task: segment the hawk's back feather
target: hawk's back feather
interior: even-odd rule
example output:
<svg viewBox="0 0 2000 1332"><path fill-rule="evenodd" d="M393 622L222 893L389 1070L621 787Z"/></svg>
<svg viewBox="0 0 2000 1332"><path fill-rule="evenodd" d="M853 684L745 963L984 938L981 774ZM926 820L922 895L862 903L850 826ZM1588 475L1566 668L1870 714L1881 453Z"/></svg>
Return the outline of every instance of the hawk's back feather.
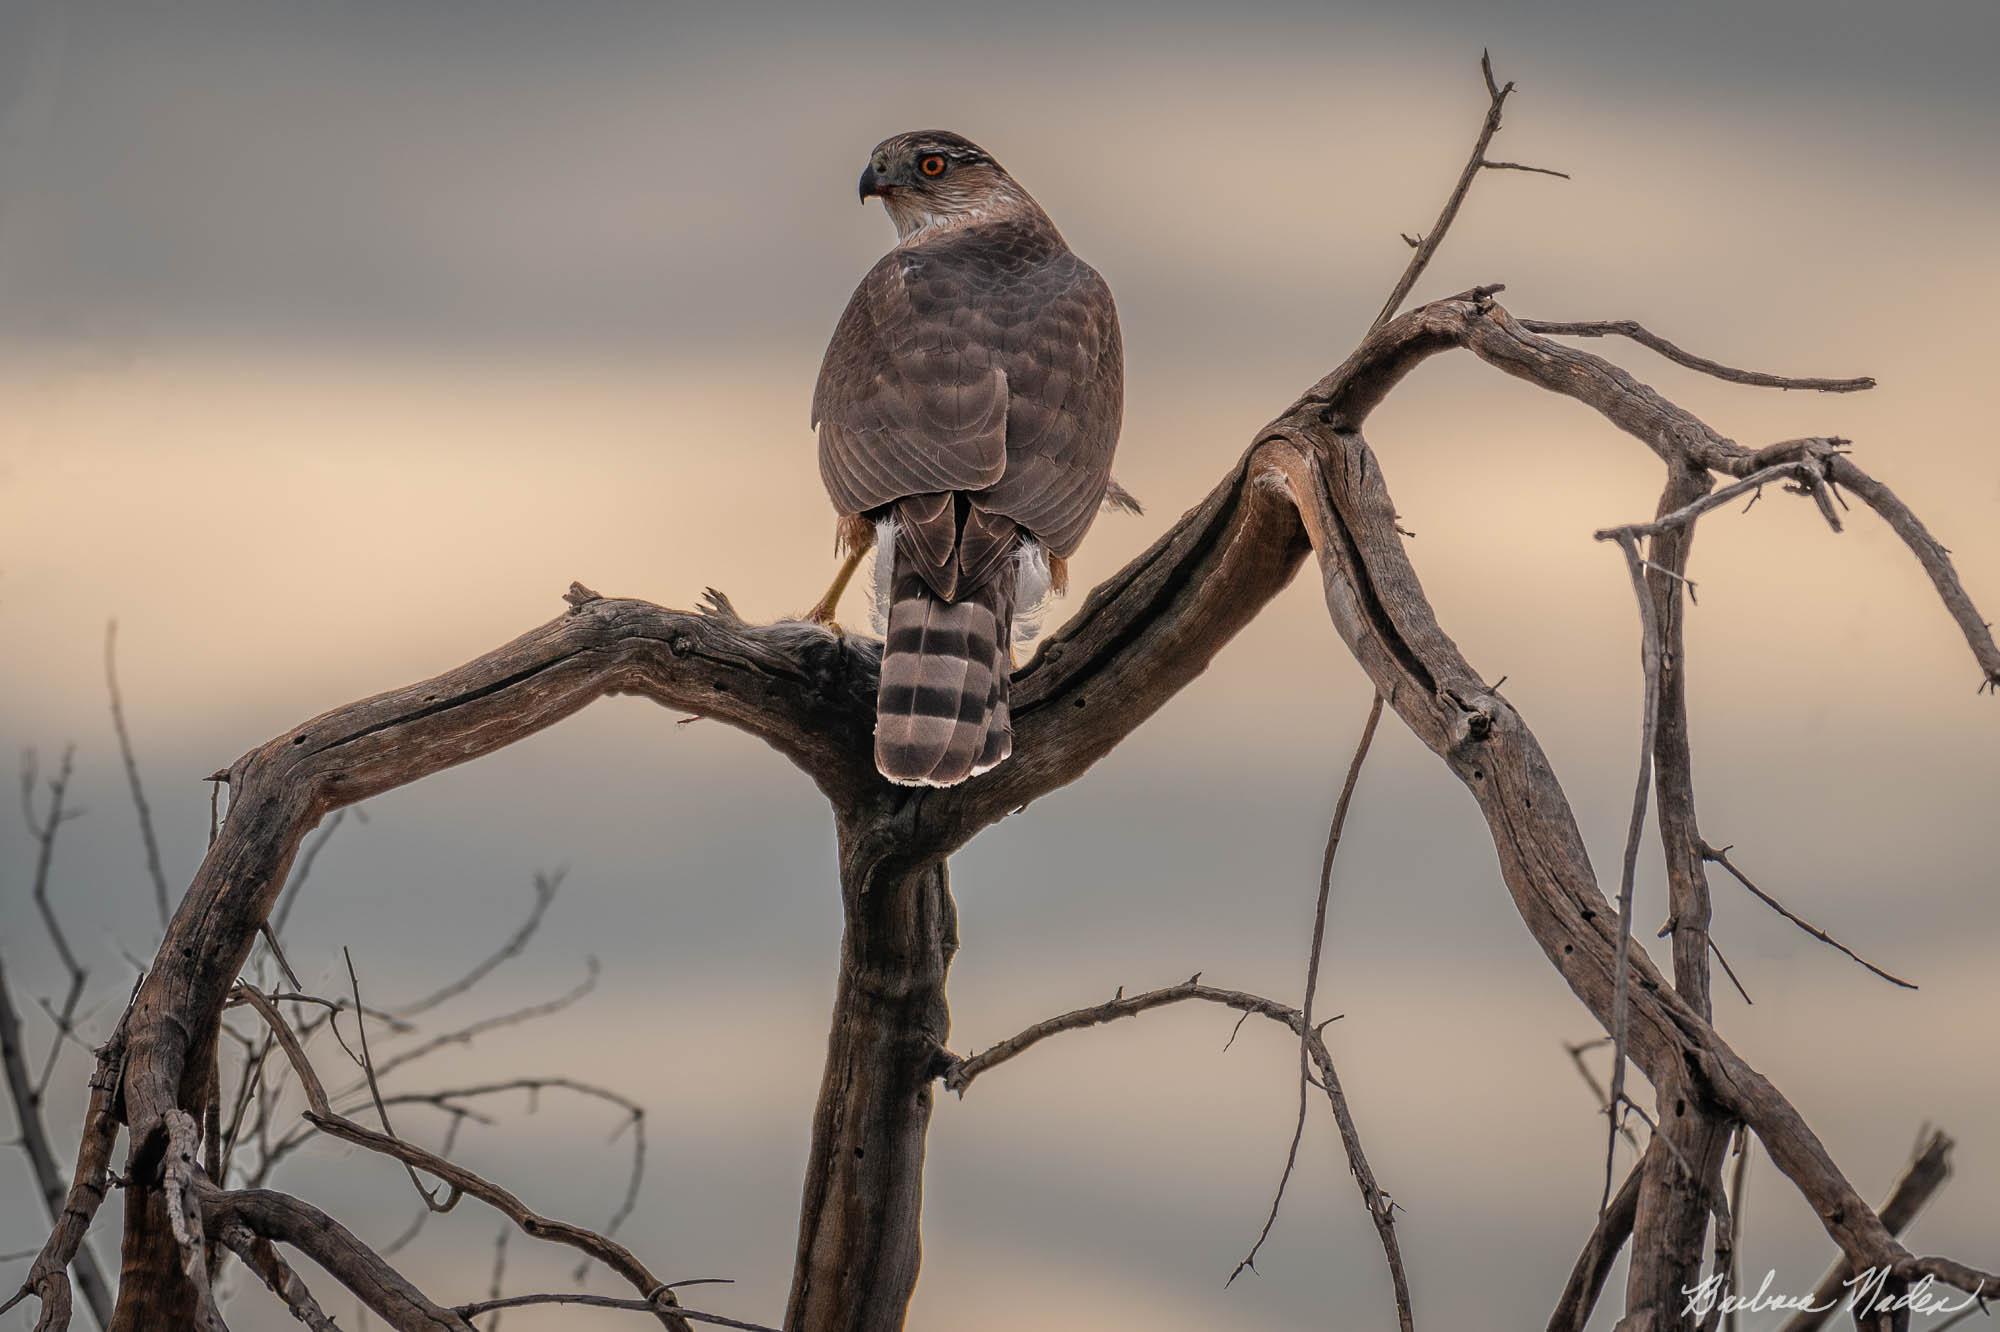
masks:
<svg viewBox="0 0 2000 1332"><path fill-rule="evenodd" d="M1122 412L1122 348L1113 298L1102 278L1047 225L1027 220L964 228L930 243L895 249L875 265L853 295L828 348L813 401L823 478L841 513L865 513L909 496L958 491L980 511L1010 519L1060 557L1074 552L1104 498Z"/></svg>

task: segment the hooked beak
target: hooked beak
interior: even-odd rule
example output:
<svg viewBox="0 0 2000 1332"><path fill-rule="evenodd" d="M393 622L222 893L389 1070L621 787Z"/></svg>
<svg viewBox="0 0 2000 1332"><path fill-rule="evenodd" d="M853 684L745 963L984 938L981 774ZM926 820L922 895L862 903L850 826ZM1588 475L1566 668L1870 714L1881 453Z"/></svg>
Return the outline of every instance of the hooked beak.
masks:
<svg viewBox="0 0 2000 1332"><path fill-rule="evenodd" d="M864 170L859 179L859 198L863 204L872 196L886 195L892 187L877 173L872 161Z"/></svg>

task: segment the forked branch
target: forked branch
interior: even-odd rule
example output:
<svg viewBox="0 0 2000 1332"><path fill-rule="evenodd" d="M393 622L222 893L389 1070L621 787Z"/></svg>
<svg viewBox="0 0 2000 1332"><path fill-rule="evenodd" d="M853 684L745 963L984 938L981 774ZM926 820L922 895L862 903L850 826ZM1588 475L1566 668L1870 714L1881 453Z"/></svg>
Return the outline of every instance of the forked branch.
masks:
<svg viewBox="0 0 2000 1332"><path fill-rule="evenodd" d="M1199 973L1184 983L1127 997L1121 992L1105 1003L1067 1012L1034 1025L967 1058L952 1058L941 1075L947 1088L962 1095L976 1078L1058 1033L1081 1030L1186 1001L1206 1001L1283 1024L1298 1037L1333 1113L1353 1176L1384 1251L1392 1278L1400 1325L1407 1331L1412 1321L1407 1279L1394 1227L1394 1202L1380 1187L1369 1164L1331 1056L1322 1036L1331 1019L1314 1026L1300 1010L1255 994L1203 985Z"/></svg>

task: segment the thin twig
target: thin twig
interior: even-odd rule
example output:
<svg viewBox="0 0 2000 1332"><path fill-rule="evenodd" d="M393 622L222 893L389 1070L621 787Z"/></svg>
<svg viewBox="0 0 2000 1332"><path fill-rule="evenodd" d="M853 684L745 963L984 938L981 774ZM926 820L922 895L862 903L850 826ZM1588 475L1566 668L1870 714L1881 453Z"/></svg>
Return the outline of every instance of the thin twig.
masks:
<svg viewBox="0 0 2000 1332"><path fill-rule="evenodd" d="M287 883L282 898L269 921L275 933L282 935L294 906L322 850L346 817L346 809L335 811L331 818L306 845Z"/></svg>
<svg viewBox="0 0 2000 1332"><path fill-rule="evenodd" d="M564 1304L642 1312L659 1312L662 1306L652 1301L627 1299L573 1292L519 1295L455 1306L454 1312L467 1318L498 1309L557 1304ZM670 1308L674 1315L687 1320L750 1332L781 1332L768 1326L675 1305Z"/></svg>
<svg viewBox="0 0 2000 1332"><path fill-rule="evenodd" d="M366 1034L366 1017L363 1011L356 972L349 950L344 946L342 951L353 994L355 1020L360 1046L360 1064L385 1135L393 1139L397 1136L390 1122L388 1111L379 1088ZM405 1161L405 1168L412 1185L433 1211L450 1211L459 1199L455 1189L442 1204L438 1202L437 1193L423 1184L414 1167ZM338 1034L337 1013L332 1028Z"/></svg>
<svg viewBox="0 0 2000 1332"><path fill-rule="evenodd" d="M1567 180L1572 179L1569 173L1553 169L1506 161L1484 160L1479 164L1481 168L1491 170L1511 170L1552 176Z"/></svg>
<svg viewBox="0 0 2000 1332"><path fill-rule="evenodd" d="M153 884L159 921L162 928L167 925L171 912L169 891L154 825L124 713L122 695L116 671L116 646L117 624L115 619L107 623L104 653L104 662L110 712L140 829L145 850L147 868Z"/></svg>
<svg viewBox="0 0 2000 1332"><path fill-rule="evenodd" d="M377 1075L384 1078L393 1071L448 1046L469 1044L478 1037L493 1030L549 1016L570 1006L593 991L599 981L601 968L596 957L586 957L586 978L569 990L548 1000L478 1020L463 1027L430 1038L417 1045L387 1057L377 1067Z"/></svg>
<svg viewBox="0 0 2000 1332"><path fill-rule="evenodd" d="M1828 459L1829 480L1854 492L1902 538L1926 572L1945 607L1958 624L1982 671L1981 692L2000 694L2000 644L1996 644L1991 623L1984 618L1966 590L1950 558L1950 551L1930 533L1922 521L1892 490L1843 455Z"/></svg>
<svg viewBox="0 0 2000 1332"><path fill-rule="evenodd" d="M381 1249L381 1256L386 1259L394 1256L416 1239L434 1213L431 1207L426 1204L419 1207L406 1229ZM461 1127L469 1119L480 1118L472 1112L460 1110L450 1115L438 1155L448 1158L453 1154Z"/></svg>
<svg viewBox="0 0 2000 1332"><path fill-rule="evenodd" d="M259 924L259 933L272 957L289 983L297 990L303 990L303 983L291 965L278 941L277 934L268 921Z"/></svg>
<svg viewBox="0 0 2000 1332"><path fill-rule="evenodd" d="M1755 897L1812 937L1836 949L1872 973L1896 986L1912 990L1919 989L1917 985L1888 972L1862 957L1822 929L1794 913L1748 878L1728 857L1729 847L1715 848L1703 841L1698 848L1701 857L1708 862L1718 864Z"/></svg>
<svg viewBox="0 0 2000 1332"><path fill-rule="evenodd" d="M1611 1038L1604 1037L1578 1043L1565 1043L1564 1047L1579 1075L1591 1092L1600 1110L1607 1114L1612 1113L1612 1101L1609 1093L1589 1067L1584 1057L1587 1052L1611 1043ZM1618 1128L1635 1151L1641 1149L1637 1137L1627 1124L1619 1123Z"/></svg>
<svg viewBox="0 0 2000 1332"><path fill-rule="evenodd" d="M499 1309L506 1307L500 1303L506 1263L506 1249L511 1230L503 1225L496 1236L493 1267L489 1288L490 1294L488 1304L495 1310L487 1324L486 1332L498 1332L503 1316Z"/></svg>
<svg viewBox="0 0 2000 1332"><path fill-rule="evenodd" d="M1414 242L1414 254L1370 328L1380 327L1395 315L1436 253L1481 169L1490 166L1511 168L1514 164L1488 163L1484 153L1501 126L1504 103L1515 87L1514 82L1498 85L1493 74L1489 52L1482 51L1481 70L1489 96L1489 107L1469 159L1433 226Z"/></svg>
<svg viewBox="0 0 2000 1332"><path fill-rule="evenodd" d="M66 1182L44 1114L46 1094L61 1047L71 1034L75 1009L87 974L76 961L47 897L56 841L62 825L82 813L65 807L73 760L73 749L66 748L56 777L50 781L47 814L37 816L34 797L38 779L33 750L23 754L21 787L24 818L37 845L31 892L71 980L61 1012L50 1010L57 1027L38 1077L31 1075L24 1031L4 969L0 967L0 1077L15 1108L17 1139L53 1230L13 1300L33 1292L41 1299L44 1323L53 1318L52 1310L70 1305L68 1269L74 1263L78 1289L98 1326L109 1326L114 1288L86 1239L89 1218L104 1195L98 1168L80 1159L73 1181ZM92 1097L84 1118L88 1127L107 1121L108 1087L122 1056L123 1020L91 1077ZM93 1160L96 1146L89 1139L87 1126L82 1155ZM102 1163L108 1173L109 1135L105 1136Z"/></svg>
<svg viewBox="0 0 2000 1332"><path fill-rule="evenodd" d="M1708 940L1709 947L1734 987L1747 1006L1754 1003L1726 957L1711 936Z"/></svg>
<svg viewBox="0 0 2000 1332"><path fill-rule="evenodd" d="M1619 921L1614 964L1615 977L1612 1018L1613 1062L1607 1106L1609 1121L1604 1186L1599 1215L1608 1209L1612 1195L1620 1108L1632 1105L1625 1093L1627 1025L1629 1017L1629 959L1636 867L1651 783L1660 687L1661 642L1635 536L1623 529L1614 536L1625 555L1632 583L1639 602L1642 626L1641 647L1644 687L1642 732L1638 774L1622 861L1619 895Z"/></svg>
<svg viewBox="0 0 2000 1332"><path fill-rule="evenodd" d="M1111 1001L1048 1018L968 1058L950 1058L941 1076L946 1087L962 1096L975 1078L1056 1034L1089 1028L1187 1000L1211 1001L1243 1013L1253 1013L1283 1024L1308 1041L1319 1079L1339 1129L1350 1168L1382 1245L1398 1301L1399 1320L1408 1327L1409 1303L1407 1280L1394 1227L1395 1203L1378 1183L1369 1164L1336 1071L1321 1034L1331 1019L1309 1026L1300 1011L1256 994L1202 985L1199 973L1184 983L1130 996L1120 991Z"/></svg>
<svg viewBox="0 0 2000 1332"><path fill-rule="evenodd" d="M396 1010L405 1018L418 1016L468 991L504 962L519 956L535 933L567 873L560 869L551 873L537 872L533 879L535 900L526 919L498 950L484 959L462 976L418 1000Z"/></svg>
<svg viewBox="0 0 2000 1332"><path fill-rule="evenodd" d="M1632 1168L1607 1209L1599 1216L1573 1267L1548 1325L1548 1332L1583 1332L1611 1270L1634 1226L1645 1167L1644 1161Z"/></svg>
<svg viewBox="0 0 2000 1332"><path fill-rule="evenodd" d="M1827 461L1849 442L1835 437L1785 441L1783 447L1799 450L1800 456L1764 468L1650 522L1628 524L1595 532L1596 540L1614 540L1621 532L1636 538L1648 538L1692 525L1700 516L1727 503L1743 493L1754 491L1773 481L1790 480L1799 492L1811 494L1826 484ZM1642 559L1642 563L1686 581L1685 576ZM1841 530L1837 518L1830 520L1835 531Z"/></svg>
<svg viewBox="0 0 2000 1332"><path fill-rule="evenodd" d="M634 1211L646 1170L647 1148L644 1107L617 1092L598 1085L560 1076L517 1078L491 1083L426 1091L387 1094L383 1098L384 1105L430 1105L453 1116L449 1132L455 1134L460 1122L468 1118L487 1125L496 1122L465 1107L463 1101L515 1092L527 1093L531 1114L542 1091L564 1091L599 1100L622 1109L624 1114L610 1136L615 1139L629 1131L634 1140L622 1198L601 1233L614 1236ZM581 1280L588 1267L588 1258L576 1270L574 1279ZM450 1155L449 1136L441 1154Z"/></svg>
<svg viewBox="0 0 2000 1332"><path fill-rule="evenodd" d="M37 1107L44 1097L65 1040L73 1034L76 1009L87 985L88 973L77 958L61 926L48 895L55 843L62 824L81 816L83 811L64 808L73 772L74 745L65 747L56 775L47 781L48 801L46 813L38 819L34 805L37 770L33 750L23 753L21 780L23 815L38 847L30 892L54 949L69 979L60 1009L47 1009L56 1029L39 1074L33 1085L33 1099ZM25 1115L32 1107L22 1106L19 1111Z"/></svg>
<svg viewBox="0 0 2000 1332"><path fill-rule="evenodd" d="M1740 1265L1740 1244L1743 1226L1743 1211L1749 1161L1752 1151L1753 1138L1747 1127L1739 1127L1737 1133L1736 1160L1730 1191L1728 1241L1728 1260L1726 1264L1718 1263L1726 1275L1726 1291L1732 1294L1739 1289ZM1731 1304L1724 1317L1725 1332L1739 1332L1739 1311Z"/></svg>
<svg viewBox="0 0 2000 1332"><path fill-rule="evenodd" d="M1333 867L1351 800L1382 713L1383 700L1379 692L1374 694L1333 812L1323 856L1301 1013L1301 1027L1310 1030L1321 960ZM1273 1228L1300 1149L1308 1112L1311 1060L1310 1037L1302 1032L1299 1051L1299 1090L1297 1115L1283 1170L1262 1228L1247 1254L1232 1271L1224 1286L1231 1284L1245 1270L1255 1271L1254 1261ZM1407 1308L1407 1302L1399 1292L1399 1312Z"/></svg>
<svg viewBox="0 0 2000 1332"><path fill-rule="evenodd" d="M389 1133L375 1131L337 1112L297 1036L272 1001L254 987L239 981L232 992L237 1001L250 1004L273 1032L292 1067L310 1107L305 1117L315 1128L341 1140L393 1158L412 1170L420 1169L444 1182L449 1191L447 1207L461 1195L471 1196L500 1212L531 1237L571 1247L599 1259L653 1302L656 1315L675 1332L692 1332L673 1307L670 1294L665 1305L658 1303L666 1287L621 1243L597 1233L535 1212L509 1190L439 1155Z"/></svg>
<svg viewBox="0 0 2000 1332"><path fill-rule="evenodd" d="M268 1031L254 1057L245 1056L230 1122L226 1132L222 1154L222 1167L215 1177L215 1183L220 1187L227 1187L227 1178L240 1137L246 1113L253 1097L262 1090L262 1073L276 1040Z"/></svg>

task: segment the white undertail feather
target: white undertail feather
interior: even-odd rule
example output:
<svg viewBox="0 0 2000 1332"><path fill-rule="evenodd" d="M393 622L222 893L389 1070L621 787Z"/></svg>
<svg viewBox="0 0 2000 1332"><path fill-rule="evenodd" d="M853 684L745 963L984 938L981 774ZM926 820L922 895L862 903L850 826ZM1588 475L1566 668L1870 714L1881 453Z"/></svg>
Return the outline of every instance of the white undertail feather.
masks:
<svg viewBox="0 0 2000 1332"><path fill-rule="evenodd" d="M869 586L871 623L877 637L886 637L893 576L893 561L899 526L892 516L879 520L876 525L876 538L873 550L873 575Z"/></svg>
<svg viewBox="0 0 2000 1332"><path fill-rule="evenodd" d="M1015 606L1012 624L1012 646L1015 659L1020 659L1037 636L1051 600L1051 571L1046 550L1039 542L1025 536L1013 555L1016 567Z"/></svg>

